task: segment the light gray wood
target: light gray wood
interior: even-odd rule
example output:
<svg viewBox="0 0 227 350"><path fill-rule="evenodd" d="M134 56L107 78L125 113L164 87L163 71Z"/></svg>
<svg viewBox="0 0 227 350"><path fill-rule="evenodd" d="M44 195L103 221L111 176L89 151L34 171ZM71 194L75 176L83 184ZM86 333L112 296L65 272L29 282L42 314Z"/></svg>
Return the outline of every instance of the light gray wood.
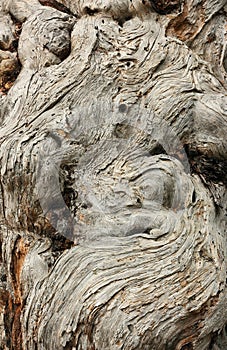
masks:
<svg viewBox="0 0 227 350"><path fill-rule="evenodd" d="M227 312L226 268L227 258L226 219L227 102L226 64L226 1L218 0L153 1L125 0L62 0L57 3L53 0L3 0L0 5L0 144L0 200L1 240L0 301L0 349L31 350L124 350L224 350L227 346ZM22 26L17 49L15 43L21 22ZM15 81L12 75L19 71Z"/></svg>

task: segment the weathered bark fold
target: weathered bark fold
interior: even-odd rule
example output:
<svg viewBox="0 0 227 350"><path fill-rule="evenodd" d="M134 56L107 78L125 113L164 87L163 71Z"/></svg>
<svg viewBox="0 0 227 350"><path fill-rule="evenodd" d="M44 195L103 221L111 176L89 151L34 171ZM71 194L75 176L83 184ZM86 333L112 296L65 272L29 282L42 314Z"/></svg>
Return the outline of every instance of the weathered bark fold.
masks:
<svg viewBox="0 0 227 350"><path fill-rule="evenodd" d="M227 245L226 234L227 107L226 87L226 1L171 1L107 0L51 1L3 0L0 6L0 116L1 120L0 179L1 253L0 302L1 349L58 350L68 349L153 350L171 349L226 350L227 301L226 282Z"/></svg>

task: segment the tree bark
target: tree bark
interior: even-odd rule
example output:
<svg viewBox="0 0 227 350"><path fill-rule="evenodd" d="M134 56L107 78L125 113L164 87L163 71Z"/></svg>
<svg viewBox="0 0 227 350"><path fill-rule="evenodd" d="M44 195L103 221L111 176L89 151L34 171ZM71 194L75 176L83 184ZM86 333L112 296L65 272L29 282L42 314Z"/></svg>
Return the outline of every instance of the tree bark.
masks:
<svg viewBox="0 0 227 350"><path fill-rule="evenodd" d="M227 253L226 224L227 119L226 74L227 68L226 23L227 9L226 0L130 0L7 0L2 0L0 7L0 161L1 165L0 182L1 258L0 273L0 348L20 350L107 350L187 350L223 350L227 348L227 298L226 275Z"/></svg>

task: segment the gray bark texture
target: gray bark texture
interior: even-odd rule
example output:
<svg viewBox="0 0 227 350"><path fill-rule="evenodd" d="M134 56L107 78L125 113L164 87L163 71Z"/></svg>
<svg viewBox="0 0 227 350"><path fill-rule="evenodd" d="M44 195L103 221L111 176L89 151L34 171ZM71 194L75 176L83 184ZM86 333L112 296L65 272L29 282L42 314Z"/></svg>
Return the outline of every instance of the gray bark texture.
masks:
<svg viewBox="0 0 227 350"><path fill-rule="evenodd" d="M227 237L226 232L227 138L227 9L226 0L51 0L0 0L0 240L0 350L33 350L227 350Z"/></svg>

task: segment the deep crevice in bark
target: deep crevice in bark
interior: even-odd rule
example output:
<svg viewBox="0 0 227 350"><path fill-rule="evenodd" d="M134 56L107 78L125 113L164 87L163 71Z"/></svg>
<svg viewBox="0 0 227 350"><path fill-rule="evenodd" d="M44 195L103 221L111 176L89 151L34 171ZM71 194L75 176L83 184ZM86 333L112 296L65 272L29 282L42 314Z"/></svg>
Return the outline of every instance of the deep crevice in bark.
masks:
<svg viewBox="0 0 227 350"><path fill-rule="evenodd" d="M227 187L227 161L224 159L220 159L216 157L209 157L203 154L199 151L193 148L189 149L188 145L185 148L190 162L192 173L195 173L204 177L208 183L210 182L223 185Z"/></svg>
<svg viewBox="0 0 227 350"><path fill-rule="evenodd" d="M180 9L180 6L182 2L181 0L149 0L152 6L156 12L162 15L166 15L171 13L172 12Z"/></svg>
<svg viewBox="0 0 227 350"><path fill-rule="evenodd" d="M51 7L57 9L57 10L62 12L65 13L70 14L68 15L77 16L71 12L69 8L68 8L63 4L55 0L39 0L39 1L42 5Z"/></svg>
<svg viewBox="0 0 227 350"><path fill-rule="evenodd" d="M13 85L19 74L21 70L21 64L19 60L17 51L19 38L21 33L22 23L17 20L14 16L10 14L12 21L13 25L12 29L14 37L14 39L11 43L9 47L8 46L6 50L4 43L0 44L0 93L6 94Z"/></svg>

